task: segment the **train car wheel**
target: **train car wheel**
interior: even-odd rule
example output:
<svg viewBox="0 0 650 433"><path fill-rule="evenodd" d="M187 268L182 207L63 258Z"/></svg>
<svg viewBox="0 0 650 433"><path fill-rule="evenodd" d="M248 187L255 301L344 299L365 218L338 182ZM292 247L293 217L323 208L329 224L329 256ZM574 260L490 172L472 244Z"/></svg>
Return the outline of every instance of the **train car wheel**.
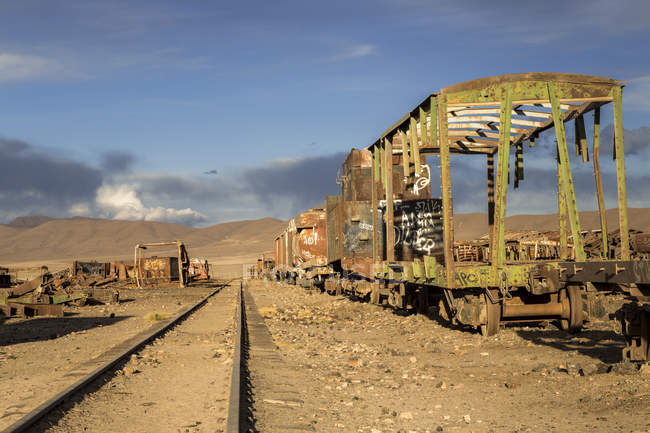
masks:
<svg viewBox="0 0 650 433"><path fill-rule="evenodd" d="M582 329L584 318L583 301L581 287L573 285L567 288L567 290L570 306L570 317L567 331L570 333L577 333Z"/></svg>
<svg viewBox="0 0 650 433"><path fill-rule="evenodd" d="M569 331L569 319L560 318L559 322L560 328L564 331ZM567 290L562 288L559 292L559 302L562 303L567 302Z"/></svg>
<svg viewBox="0 0 650 433"><path fill-rule="evenodd" d="M489 336L497 334L499 332L501 313L500 303L493 304L485 294L481 294L482 298L486 306L487 314L487 324L480 324L480 331L483 336Z"/></svg>

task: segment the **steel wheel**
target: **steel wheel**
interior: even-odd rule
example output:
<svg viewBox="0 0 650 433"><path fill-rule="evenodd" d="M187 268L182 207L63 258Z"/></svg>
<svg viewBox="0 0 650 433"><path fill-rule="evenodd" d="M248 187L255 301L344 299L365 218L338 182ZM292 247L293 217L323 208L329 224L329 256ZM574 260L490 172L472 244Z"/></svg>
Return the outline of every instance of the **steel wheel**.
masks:
<svg viewBox="0 0 650 433"><path fill-rule="evenodd" d="M569 304L571 307L571 316L569 320L569 325L567 331L574 334L582 329L582 322L584 321L584 317L582 297L582 291L580 290L580 286L570 286L566 289L569 296Z"/></svg>
<svg viewBox="0 0 650 433"><path fill-rule="evenodd" d="M486 306L487 324L480 324L480 331L483 336L489 336L497 334L499 332L501 312L500 303L493 304L487 296L486 294L482 294L482 299Z"/></svg>

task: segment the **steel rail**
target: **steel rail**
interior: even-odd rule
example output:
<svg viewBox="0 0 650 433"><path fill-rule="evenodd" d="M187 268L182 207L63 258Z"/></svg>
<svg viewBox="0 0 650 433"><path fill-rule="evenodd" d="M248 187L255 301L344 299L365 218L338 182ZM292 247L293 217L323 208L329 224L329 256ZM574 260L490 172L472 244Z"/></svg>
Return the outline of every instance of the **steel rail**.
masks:
<svg viewBox="0 0 650 433"><path fill-rule="evenodd" d="M100 359L104 357L109 358L88 374L84 376L34 409L22 418L0 432L1 433L15 433L24 432L71 396L75 394L130 355L155 338L170 329L205 304L208 300L230 284L233 280L221 284L212 292L193 305L184 309L174 317L161 321L110 349L98 357Z"/></svg>
<svg viewBox="0 0 650 433"><path fill-rule="evenodd" d="M234 335L233 361L230 391L226 433L240 433L240 411L242 379L242 349L245 332L245 322L243 288L243 282L242 280L238 293L236 316L236 327Z"/></svg>

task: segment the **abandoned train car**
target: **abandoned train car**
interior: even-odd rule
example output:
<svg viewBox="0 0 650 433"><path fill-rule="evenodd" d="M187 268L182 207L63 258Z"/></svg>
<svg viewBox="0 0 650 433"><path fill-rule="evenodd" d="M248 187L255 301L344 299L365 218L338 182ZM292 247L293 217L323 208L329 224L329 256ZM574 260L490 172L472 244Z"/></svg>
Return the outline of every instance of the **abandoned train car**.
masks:
<svg viewBox="0 0 650 433"><path fill-rule="evenodd" d="M329 273L327 265L327 234L326 215L323 207L314 207L296 216L290 220L287 227L275 240L275 277L305 285L313 283L321 284Z"/></svg>
<svg viewBox="0 0 650 433"><path fill-rule="evenodd" d="M628 221L622 117L622 82L607 78L562 73L529 73L488 77L446 87L424 99L363 150L353 150L343 165L341 196L326 197L327 233L327 291L354 293L376 303L384 300L398 307L414 306L424 310L432 300L439 299L441 315L453 322L473 326L487 336L496 333L502 323L522 321L557 319L565 331L577 332L592 313L593 301L598 290L623 290L633 300L618 314L628 343L623 354L626 359L637 361L649 359L650 309L650 261L647 254L633 255ZM506 236L505 220L508 191L524 181L524 152L534 158L537 138L546 130L554 130L557 174L558 237L527 241ZM487 237L478 244L454 240L451 158L484 158L486 171L471 175L485 178L489 229ZM594 185L601 225L594 247L586 248L577 207L565 126L569 121L574 124L576 153L584 164L593 161ZM614 242L606 224L602 177L599 163L601 106L613 104L614 146L619 231ZM276 242L277 264L289 262L297 229L290 228ZM436 159L440 168L440 198L430 198L431 171L426 163L425 155ZM593 131L590 153L587 130ZM588 113L594 123L586 127Z"/></svg>

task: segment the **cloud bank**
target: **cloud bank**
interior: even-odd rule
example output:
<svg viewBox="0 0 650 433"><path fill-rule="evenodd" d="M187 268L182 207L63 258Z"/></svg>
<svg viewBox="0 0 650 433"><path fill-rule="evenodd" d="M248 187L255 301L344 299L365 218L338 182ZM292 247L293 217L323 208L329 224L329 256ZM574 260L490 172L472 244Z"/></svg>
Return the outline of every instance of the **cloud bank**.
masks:
<svg viewBox="0 0 650 433"><path fill-rule="evenodd" d="M269 216L287 219L308 208L323 204L325 196L340 194L340 186L336 184L336 176L346 156L343 152L326 155L278 159L254 166L219 169L208 177L200 172L195 175L181 175L136 172L133 168L133 158L130 154L112 152L101 156L95 165L53 156L19 140L0 139L0 222L6 222L21 215L46 215L54 217L82 216L115 219L170 222L194 226L208 225L220 222ZM547 213L556 211L556 177L552 137L545 137L534 149L525 149L525 179L517 190L510 189L508 197L508 213ZM471 158L452 157L452 182L455 212L486 212L487 194L484 157L476 156ZM634 207L650 206L650 176L646 169L650 154L650 127L626 130L628 204ZM573 161L572 168L579 207L585 210L596 209L592 163L583 164L571 151ZM609 207L617 206L617 199L614 163L611 158L612 127L607 125L603 130L601 161L606 202ZM432 171L432 195L439 196L437 158L428 157Z"/></svg>

